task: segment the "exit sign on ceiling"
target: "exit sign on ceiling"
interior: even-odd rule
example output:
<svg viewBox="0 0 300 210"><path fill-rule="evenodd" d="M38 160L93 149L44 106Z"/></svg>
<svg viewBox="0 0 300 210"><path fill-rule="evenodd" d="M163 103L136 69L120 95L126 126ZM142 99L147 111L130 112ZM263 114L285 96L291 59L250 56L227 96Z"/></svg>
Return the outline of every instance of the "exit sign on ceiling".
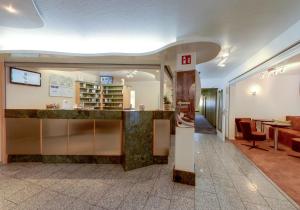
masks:
<svg viewBox="0 0 300 210"><path fill-rule="evenodd" d="M186 65L191 64L191 58L192 60L191 55L183 55L181 60L182 62L181 61L182 65Z"/></svg>

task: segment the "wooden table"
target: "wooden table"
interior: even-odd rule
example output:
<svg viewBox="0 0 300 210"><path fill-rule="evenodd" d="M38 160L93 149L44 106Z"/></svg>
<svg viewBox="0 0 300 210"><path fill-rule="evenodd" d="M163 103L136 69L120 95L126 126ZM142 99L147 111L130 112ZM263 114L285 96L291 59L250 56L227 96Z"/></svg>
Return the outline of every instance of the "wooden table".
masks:
<svg viewBox="0 0 300 210"><path fill-rule="evenodd" d="M286 123L272 122L263 122L264 125L268 125L274 128L275 132L274 133L274 148L276 151L281 149L278 148L278 129L281 128L286 128L291 126L291 125Z"/></svg>
<svg viewBox="0 0 300 210"><path fill-rule="evenodd" d="M263 123L266 122L272 122L275 120L265 119L253 119L254 122L255 120L255 124L256 126L256 122L260 122L261 127L260 130L262 132L264 131L263 127L264 129Z"/></svg>

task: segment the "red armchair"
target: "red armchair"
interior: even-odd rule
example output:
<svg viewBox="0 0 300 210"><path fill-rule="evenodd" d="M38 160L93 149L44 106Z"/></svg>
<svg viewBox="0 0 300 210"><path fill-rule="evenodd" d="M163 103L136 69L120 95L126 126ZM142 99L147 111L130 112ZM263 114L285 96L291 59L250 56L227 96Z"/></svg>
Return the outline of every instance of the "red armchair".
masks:
<svg viewBox="0 0 300 210"><path fill-rule="evenodd" d="M236 127L235 138L238 139L243 139L241 125L240 127L240 122L242 121L246 121L251 123L251 130L255 132L256 131L257 131L255 122L250 119L252 118L235 118L235 123Z"/></svg>
<svg viewBox="0 0 300 210"><path fill-rule="evenodd" d="M252 131L251 124L251 122L247 121L240 121L240 125L242 133L243 133L243 137L245 140L252 141L252 145L244 144L242 144L249 147L249 149L253 149L253 148L262 150L267 151L269 151L268 150L261 148L256 145L256 141L262 141L266 140L266 134L265 134L261 132Z"/></svg>

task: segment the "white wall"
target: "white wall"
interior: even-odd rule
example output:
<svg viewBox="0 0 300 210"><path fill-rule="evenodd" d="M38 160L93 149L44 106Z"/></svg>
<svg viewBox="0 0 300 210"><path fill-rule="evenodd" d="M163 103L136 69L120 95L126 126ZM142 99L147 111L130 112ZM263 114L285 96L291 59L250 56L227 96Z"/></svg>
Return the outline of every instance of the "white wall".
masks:
<svg viewBox="0 0 300 210"><path fill-rule="evenodd" d="M231 87L230 98L231 98L230 103L230 136L232 139L234 132L234 118L239 117L248 117L262 119L275 119L284 120L286 115L296 115L300 116L300 68L298 74L284 74L263 79L259 79L259 75L252 76L252 77L237 83ZM257 89L257 95L255 96L251 95L250 92Z"/></svg>
<svg viewBox="0 0 300 210"><path fill-rule="evenodd" d="M125 82L125 85L131 87L131 90L135 90L136 97L135 102L136 100L136 109L138 109L140 104L141 104L145 105L145 109L148 110L155 110L159 109L160 103L160 82L158 81L140 81L138 82Z"/></svg>
<svg viewBox="0 0 300 210"><path fill-rule="evenodd" d="M64 99L68 100L74 104L75 102L75 80L81 80L93 82L97 81L98 77L93 75L82 72L73 72L75 71L70 72L62 71L46 70L36 71L41 73L42 76L41 87L36 87L23 85L11 84L9 81L9 75L10 77L9 69L6 70L6 108L13 109L45 109L47 104L53 103L57 103L61 105ZM74 97L70 98L58 97L49 97L49 77L54 74L55 75L60 75L72 78L74 82Z"/></svg>

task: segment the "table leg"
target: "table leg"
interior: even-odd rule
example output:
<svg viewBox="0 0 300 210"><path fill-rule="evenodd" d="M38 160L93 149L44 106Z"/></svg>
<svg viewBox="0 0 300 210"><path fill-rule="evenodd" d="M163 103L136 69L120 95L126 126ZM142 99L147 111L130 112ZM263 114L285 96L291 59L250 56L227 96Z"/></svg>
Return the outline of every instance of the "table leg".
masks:
<svg viewBox="0 0 300 210"><path fill-rule="evenodd" d="M274 148L276 152L278 149L278 129L279 128L275 127L274 141Z"/></svg>
<svg viewBox="0 0 300 210"><path fill-rule="evenodd" d="M274 127L274 146L270 146L272 149L273 147L275 151L285 151L285 150L278 147L278 134L279 128L278 127Z"/></svg>

